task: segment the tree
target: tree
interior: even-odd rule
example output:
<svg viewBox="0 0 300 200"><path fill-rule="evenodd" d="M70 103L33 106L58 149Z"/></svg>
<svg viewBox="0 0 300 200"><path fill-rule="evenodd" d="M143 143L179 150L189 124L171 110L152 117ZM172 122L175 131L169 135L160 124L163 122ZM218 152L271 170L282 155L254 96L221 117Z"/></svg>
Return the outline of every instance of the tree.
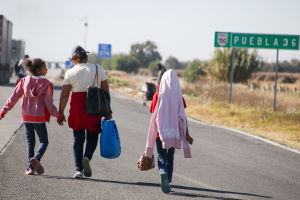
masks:
<svg viewBox="0 0 300 200"><path fill-rule="evenodd" d="M187 62L180 62L180 63L183 67L184 70L190 63L190 61L185 61Z"/></svg>
<svg viewBox="0 0 300 200"><path fill-rule="evenodd" d="M300 61L296 59L292 59L291 62L287 61L278 62L278 72L284 72L295 73L299 73L300 71ZM276 68L276 63L274 62L272 63L265 63L265 64L261 70L261 72L275 72Z"/></svg>
<svg viewBox="0 0 300 200"><path fill-rule="evenodd" d="M162 59L158 51L157 52L157 47L154 42L148 41L147 41L144 43L139 44L139 43L131 45L130 55L134 57L139 61L140 67L145 68L147 68L149 64L151 61L162 60Z"/></svg>
<svg viewBox="0 0 300 200"><path fill-rule="evenodd" d="M255 72L265 64L260 57L259 58L258 53L255 49L252 53L249 53L248 49L236 49L236 53L235 57L233 77L233 82L246 82L250 78L252 73ZM214 52L214 57L212 61L212 66L208 70L211 77L216 79L222 81L230 82L233 50L225 48L222 50L218 47Z"/></svg>
<svg viewBox="0 0 300 200"><path fill-rule="evenodd" d="M206 64L202 62L199 60L194 60L193 62L189 63L189 64L186 68L183 73L183 79L187 82L195 82L199 76L199 75L203 75L202 76L206 74L203 70L203 68Z"/></svg>
<svg viewBox="0 0 300 200"><path fill-rule="evenodd" d="M139 65L139 64L138 60L133 57L129 55L122 54L112 55L110 62L110 69L113 70L119 70L127 72L138 71ZM108 59L102 59L102 67L105 69L107 69L108 63Z"/></svg>
<svg viewBox="0 0 300 200"><path fill-rule="evenodd" d="M97 54L93 52L91 53L89 53L88 56L88 62L94 64L101 64L101 58L99 58Z"/></svg>
<svg viewBox="0 0 300 200"><path fill-rule="evenodd" d="M165 62L165 64L166 68L171 69L184 69L184 66L174 57L170 56Z"/></svg>
<svg viewBox="0 0 300 200"><path fill-rule="evenodd" d="M148 68L151 72L155 72L158 71L157 67L156 66L159 61L151 61L148 66Z"/></svg>

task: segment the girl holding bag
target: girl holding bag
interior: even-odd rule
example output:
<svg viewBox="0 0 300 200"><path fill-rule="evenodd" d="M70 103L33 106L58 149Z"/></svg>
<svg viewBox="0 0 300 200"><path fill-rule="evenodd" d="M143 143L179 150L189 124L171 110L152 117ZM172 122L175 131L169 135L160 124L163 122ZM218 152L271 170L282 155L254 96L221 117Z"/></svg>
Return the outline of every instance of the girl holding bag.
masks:
<svg viewBox="0 0 300 200"><path fill-rule="evenodd" d="M106 74L101 66L97 65L98 70L97 70L95 64L87 63L88 59L87 52L80 46L75 46L72 51L70 61L74 62L74 67L66 71L63 83L63 86L61 94L59 112L63 114L70 95L70 91L72 90L68 122L69 127L73 129L73 149L76 171L73 178L82 178L83 176L91 177L92 173L90 162L98 143L99 134L101 133L101 117L87 114L86 100L87 96L88 87L93 85L96 72L98 71L98 77L99 81L95 85L100 88L101 88L109 93L109 87ZM56 120L61 125L63 125L63 120ZM86 139L85 151L83 155L83 147ZM106 119L112 119L111 115Z"/></svg>
<svg viewBox="0 0 300 200"><path fill-rule="evenodd" d="M150 123L146 148L146 157L152 158L155 143L156 143L158 158L158 166L161 177L161 189L164 193L168 193L171 191L169 183L171 183L172 179L174 158L175 148L181 149L181 144L183 144L184 154L185 158L191 158L191 154L189 144L193 144L193 138L189 136L186 117L184 109L186 106L185 102L182 96L181 90L178 78L176 74L173 70L167 70L162 77L159 92L154 95L150 109L152 116Z"/></svg>

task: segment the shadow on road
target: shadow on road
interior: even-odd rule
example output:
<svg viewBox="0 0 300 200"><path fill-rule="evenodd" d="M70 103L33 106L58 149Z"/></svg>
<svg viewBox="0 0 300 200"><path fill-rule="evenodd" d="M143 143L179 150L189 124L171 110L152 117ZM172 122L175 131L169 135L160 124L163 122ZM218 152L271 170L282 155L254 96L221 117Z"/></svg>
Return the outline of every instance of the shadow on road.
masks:
<svg viewBox="0 0 300 200"><path fill-rule="evenodd" d="M145 186L156 187L160 187L160 184L155 183L139 182L130 182L112 181L108 180L92 179L89 178L75 179L72 177L55 176L45 175L41 175L45 178L62 179L66 179L84 181L102 182L105 183L113 183L129 185ZM273 197L259 195L246 193L242 193L229 191L215 190L202 188L190 187L175 185L171 185L172 190L173 188L188 190L217 193L226 194L244 195L265 198L271 198ZM239 200L241 199L231 198L222 197L203 195L190 193L176 192L172 191L169 195L181 196L192 197L199 197L215 199L235 200Z"/></svg>
<svg viewBox="0 0 300 200"><path fill-rule="evenodd" d="M0 85L0 86L5 87L16 87L15 84L16 83L5 83L7 84Z"/></svg>
<svg viewBox="0 0 300 200"><path fill-rule="evenodd" d="M54 85L54 90L62 90L62 86L58 86Z"/></svg>

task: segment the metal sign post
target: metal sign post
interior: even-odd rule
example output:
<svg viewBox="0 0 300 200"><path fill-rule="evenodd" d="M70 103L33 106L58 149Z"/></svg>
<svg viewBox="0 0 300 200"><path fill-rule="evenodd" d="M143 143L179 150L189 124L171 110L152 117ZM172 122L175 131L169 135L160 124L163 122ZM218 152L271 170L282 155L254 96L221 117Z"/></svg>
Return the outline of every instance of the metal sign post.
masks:
<svg viewBox="0 0 300 200"><path fill-rule="evenodd" d="M214 46L216 47L233 48L233 54L231 74L231 83L230 88L229 103L231 103L232 87L233 76L234 66L235 52L235 48L256 48L273 49L277 49L276 69L275 76L274 100L274 112L276 108L276 92L277 82L278 60L278 55L279 49L288 50L299 50L300 44L300 35L285 35L263 34L243 33L221 32L215 32L215 37Z"/></svg>
<svg viewBox="0 0 300 200"><path fill-rule="evenodd" d="M274 96L274 102L273 111L277 110L276 109L276 99L277 85L277 79L278 65L278 59L279 49L277 49L276 65L275 74L275 81Z"/></svg>
<svg viewBox="0 0 300 200"><path fill-rule="evenodd" d="M229 101L229 105L231 103L232 89L233 78L234 68L235 53L235 48L233 48L232 64L231 75L231 79L230 90Z"/></svg>

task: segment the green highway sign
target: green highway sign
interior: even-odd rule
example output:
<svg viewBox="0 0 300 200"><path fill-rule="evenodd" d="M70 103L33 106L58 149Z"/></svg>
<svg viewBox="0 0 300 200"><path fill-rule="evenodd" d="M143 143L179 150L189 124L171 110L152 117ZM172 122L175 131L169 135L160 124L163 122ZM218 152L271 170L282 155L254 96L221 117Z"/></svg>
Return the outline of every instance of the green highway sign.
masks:
<svg viewBox="0 0 300 200"><path fill-rule="evenodd" d="M241 33L219 32L215 32L215 41L214 46L216 47L239 48L257 48L272 49L295 50L299 50L299 35L283 35L263 34Z"/></svg>

